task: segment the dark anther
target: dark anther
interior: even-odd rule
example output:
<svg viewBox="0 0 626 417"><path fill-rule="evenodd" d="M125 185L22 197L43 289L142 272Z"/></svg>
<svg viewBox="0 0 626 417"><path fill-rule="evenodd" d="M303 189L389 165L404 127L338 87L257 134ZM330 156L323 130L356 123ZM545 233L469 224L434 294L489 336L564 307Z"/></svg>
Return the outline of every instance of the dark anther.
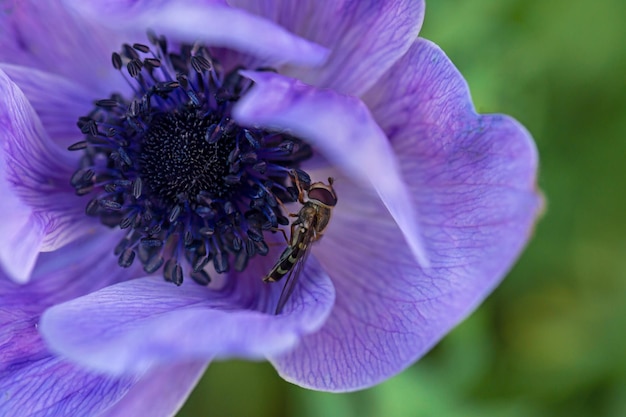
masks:
<svg viewBox="0 0 626 417"><path fill-rule="evenodd" d="M163 246L163 242L161 239L149 238L145 238L141 239L141 245L145 247L152 248L159 247Z"/></svg>
<svg viewBox="0 0 626 417"><path fill-rule="evenodd" d="M165 264L164 271L164 278L168 281L172 282L178 286L182 284L183 280L182 269L181 267L174 258L168 260Z"/></svg>
<svg viewBox="0 0 626 417"><path fill-rule="evenodd" d="M279 148L285 152L291 153L293 150L294 146L293 142L289 141L285 141L279 145Z"/></svg>
<svg viewBox="0 0 626 417"><path fill-rule="evenodd" d="M123 44L123 52L126 57L132 60L136 60L140 58L138 54L131 46L127 44Z"/></svg>
<svg viewBox="0 0 626 417"><path fill-rule="evenodd" d="M191 65L194 70L199 73L201 73L211 69L211 64L207 59L202 56L192 56L191 59Z"/></svg>
<svg viewBox="0 0 626 417"><path fill-rule="evenodd" d="M117 53L113 53L112 56L112 63L115 69L120 70L122 66L122 61L121 56Z"/></svg>
<svg viewBox="0 0 626 417"><path fill-rule="evenodd" d="M95 102L96 106L106 108L113 108L118 106L119 104L116 100L110 99L101 99L103 100L98 100Z"/></svg>
<svg viewBox="0 0 626 417"><path fill-rule="evenodd" d="M120 227L121 229L125 229L129 228L132 224L133 223L133 219L128 217L124 217L120 222Z"/></svg>
<svg viewBox="0 0 626 417"><path fill-rule="evenodd" d="M80 141L73 144L68 147L68 150L73 151L85 149L88 146L87 141Z"/></svg>
<svg viewBox="0 0 626 417"><path fill-rule="evenodd" d="M131 77L135 78L139 75L141 71L142 65L141 61L138 59L134 59L130 61L129 61L127 65L128 74L132 76Z"/></svg>
<svg viewBox="0 0 626 417"><path fill-rule="evenodd" d="M161 62L159 59L155 58L148 58L144 59L144 65L149 66L156 68L160 67L161 66Z"/></svg>
<svg viewBox="0 0 626 417"><path fill-rule="evenodd" d="M100 200L100 205L105 209L117 211L121 210L122 206L120 203L110 200Z"/></svg>
<svg viewBox="0 0 626 417"><path fill-rule="evenodd" d="M163 257L159 256L153 256L155 257L149 259L144 265L144 271L148 273L153 273L160 269L164 262L164 261Z"/></svg>
<svg viewBox="0 0 626 417"><path fill-rule="evenodd" d="M97 123L93 120L91 119L85 120L79 119L78 125L81 131L81 133L86 134L90 134L88 135L94 136L98 135Z"/></svg>
<svg viewBox="0 0 626 417"><path fill-rule="evenodd" d="M203 270L199 270L201 271L195 271L190 274L193 280L200 285L206 286L207 285L211 282L210 276Z"/></svg>
<svg viewBox="0 0 626 417"><path fill-rule="evenodd" d="M127 166L131 166L132 165L132 161L130 157L124 149L125 148L121 147L117 149L117 153L119 156L121 162Z"/></svg>
<svg viewBox="0 0 626 417"><path fill-rule="evenodd" d="M134 250L130 249L125 249L121 254L118 259L118 264L122 267L126 268L131 266L135 258L135 254Z"/></svg>
<svg viewBox="0 0 626 417"><path fill-rule="evenodd" d="M255 248L257 253L261 255L265 255L269 252L269 248L265 242L266 241L262 241L256 242L255 240Z"/></svg>
<svg viewBox="0 0 626 417"><path fill-rule="evenodd" d="M151 50L150 49L148 46L141 44L137 43L133 43L133 48L143 53L147 53Z"/></svg>
<svg viewBox="0 0 626 417"><path fill-rule="evenodd" d="M205 237L209 237L213 235L215 233L215 229L213 227L205 226L206 227L201 227L198 231L199 234Z"/></svg>
<svg viewBox="0 0 626 417"><path fill-rule="evenodd" d="M211 259L208 256L203 258L202 257L198 258L192 265L193 269L193 272L197 272L202 271L205 266L209 263Z"/></svg>
<svg viewBox="0 0 626 417"><path fill-rule="evenodd" d="M161 94L165 94L169 93L180 86L178 82L170 81L166 81L168 82L161 82L157 83L152 87L156 93Z"/></svg>
<svg viewBox="0 0 626 417"><path fill-rule="evenodd" d="M135 198L139 198L141 196L142 192L142 181L140 177L136 178L133 184L133 195Z"/></svg>

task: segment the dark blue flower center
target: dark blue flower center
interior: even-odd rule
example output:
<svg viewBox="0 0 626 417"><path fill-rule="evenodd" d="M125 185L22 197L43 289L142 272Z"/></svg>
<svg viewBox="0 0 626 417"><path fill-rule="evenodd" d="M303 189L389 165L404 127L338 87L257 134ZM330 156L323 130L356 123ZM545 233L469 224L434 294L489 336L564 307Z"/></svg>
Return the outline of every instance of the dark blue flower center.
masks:
<svg viewBox="0 0 626 417"><path fill-rule="evenodd" d="M82 152L81 164L70 180L78 195L92 195L86 206L86 214L99 218L104 225L126 230L125 235L114 250L120 266L128 267L138 258L147 274L162 269L165 279L180 285L186 275L205 286L211 279L204 268L211 262L218 274L233 269L243 271L252 256L268 254L265 235L288 223L281 202L294 202L297 194L289 179L295 173L304 184L311 183L308 175L297 167L312 154L310 147L298 139L283 133L239 126L231 117L232 106L251 86L251 82L239 74L240 67L226 72L205 46L184 44L175 52L168 51L166 38L148 34L153 48L140 44L124 45L121 52L112 54L112 64L127 79L134 91L134 96L128 98L116 93L105 99L96 101L94 109L77 123L85 138L68 149Z"/></svg>
<svg viewBox="0 0 626 417"><path fill-rule="evenodd" d="M185 109L177 113L161 113L154 116L141 144L139 155L139 166L143 183L154 195L158 195L162 201L169 205L192 200L203 191L213 198L229 198L236 189L236 184L223 181L229 175L232 166L228 161L229 155L237 150L236 136L224 133L219 140L211 143L204 138L212 121L201 113L190 109Z"/></svg>

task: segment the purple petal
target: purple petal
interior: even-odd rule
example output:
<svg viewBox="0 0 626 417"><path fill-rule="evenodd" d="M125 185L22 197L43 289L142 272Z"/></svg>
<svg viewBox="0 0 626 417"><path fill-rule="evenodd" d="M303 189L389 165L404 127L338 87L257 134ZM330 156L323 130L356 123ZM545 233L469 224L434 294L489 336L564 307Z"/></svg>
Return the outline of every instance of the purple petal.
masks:
<svg viewBox="0 0 626 417"><path fill-rule="evenodd" d="M0 227L0 231L5 233L0 246L0 258L6 271L18 281L25 281L28 277L34 260L40 251L54 250L81 235L90 231L93 222L84 215L84 202L80 202L70 189L68 181L72 173L71 166L76 164L68 152L63 152L53 143L44 130L34 110L19 88L0 69L0 96L4 97L0 105L0 134L2 175L0 186L6 198L0 206L1 214L5 220Z"/></svg>
<svg viewBox="0 0 626 417"><path fill-rule="evenodd" d="M115 263L115 256L104 257L101 246L110 244L109 239L91 239L68 245L54 254L43 254L35 267L33 281L22 285L15 284L0 272L0 364L0 416L15 416L95 415L112 405L126 394L135 382L135 378L111 378L89 372L52 355L45 347L38 330L37 323L41 312L48 306L83 294L119 280L121 268L111 269L111 258Z"/></svg>
<svg viewBox="0 0 626 417"><path fill-rule="evenodd" d="M195 1L191 0L181 1L163 0L156 2L141 0L132 0L111 2L103 0L85 2L81 0L64 0L67 4L86 15L99 17L102 21L131 32L143 35L149 27L175 39L190 42L202 41L211 46L227 47L251 54L278 64L286 62L305 65L319 65L327 58L327 49L293 35L274 23L246 12L229 7L222 1Z"/></svg>
<svg viewBox="0 0 626 417"><path fill-rule="evenodd" d="M7 416L116 416L138 415L161 416L171 416L187 396L205 365L201 363L192 363L156 369L138 379L134 377L113 378L89 372L52 355L46 348L39 334L37 324L41 312L50 305L79 296L120 280L121 276L132 277L135 271L112 268L116 261L115 257L105 253L115 240L115 235L110 235L105 238L93 238L74 243L52 254L43 254L38 261L32 282L22 285L14 284L4 276L0 275L0 382L0 415Z"/></svg>
<svg viewBox="0 0 626 417"><path fill-rule="evenodd" d="M0 262L5 272L14 280L22 283L28 281L43 242L45 231L45 226L40 218L34 213L32 209L25 205L16 194L12 186L6 179L6 167L4 161L0 161L0 192L2 196L0 203L0 211L6 220L0 222L0 234L2 238L0 242Z"/></svg>
<svg viewBox="0 0 626 417"><path fill-rule="evenodd" d="M15 188L7 177L7 169L6 162L3 157L0 161L0 194L2 198L0 202L0 212L6 220L0 223L0 234L2 238L0 242L0 262L5 272L14 280L22 283L28 280L33 269L45 235L45 224L36 214L33 209L24 204L18 195Z"/></svg>
<svg viewBox="0 0 626 417"><path fill-rule="evenodd" d="M402 230L416 258L424 265L429 264L422 244L418 225L408 192L397 167L396 158L383 131L378 126L363 103L356 98L339 94L331 90L322 90L274 73L243 71L244 75L252 79L256 85L240 101L234 111L234 117L239 123L287 130L315 145L330 161L362 183L373 186Z"/></svg>
<svg viewBox="0 0 626 417"><path fill-rule="evenodd" d="M306 71L290 71L289 73L310 84L334 89L340 92L357 96L365 92L398 59L405 53L418 35L424 17L424 0L365 0L361 1L343 0L300 0L296 2L288 0L230 0L229 3L270 19L298 35L329 48L331 53L324 67Z"/></svg>
<svg viewBox="0 0 626 417"><path fill-rule="evenodd" d="M32 298L29 305L16 307L12 302L11 314L0 313L0 390L0 414L8 416L67 416L71 415L112 417L141 415L154 416L172 416L182 404L206 367L205 363L194 363L158 368L140 378L132 377L115 378L93 373L52 355L46 349L37 331L37 303L41 298ZM10 294L29 289L23 286L10 291L5 284L0 284L3 302ZM18 307L29 307L25 311Z"/></svg>
<svg viewBox="0 0 626 417"><path fill-rule="evenodd" d="M310 258L296 291L283 314L277 316L273 315L277 296L283 286L276 284L266 284L261 281L262 274L247 273L228 277L226 286L220 290L214 290L189 282L177 287L158 278L146 278L125 282L51 308L42 316L41 330L50 347L56 352L93 369L116 374L144 371L155 365L192 360L208 360L214 357L241 357L257 359L282 352L293 347L302 335L315 331L322 325L332 307L334 292L327 275L321 271L316 261ZM271 268L270 259L254 260L264 264L263 273Z"/></svg>
<svg viewBox="0 0 626 417"><path fill-rule="evenodd" d="M332 224L318 248L319 259L336 286L336 304L325 326L317 333L306 336L295 350L272 360L283 377L302 386L331 391L348 391L371 386L397 373L420 357L487 296L507 272L527 241L541 207L541 199L535 188L537 165L536 149L528 133L511 118L500 116L479 116L474 113L465 82L443 53L431 43L421 39L381 82L376 94L366 96L392 141L422 224L425 242L430 254L431 267L423 268L414 262L399 230L375 196L339 179L336 184L341 203L335 210Z"/></svg>
<svg viewBox="0 0 626 417"><path fill-rule="evenodd" d="M22 355L18 358L1 358L3 367L0 371L0 390L3 394L0 400L0 412L6 416L58 416L81 415L88 416L95 415L112 405L126 394L135 381L135 378L112 378L88 372L58 358L50 356L42 347L41 351L34 351L29 355Z"/></svg>
<svg viewBox="0 0 626 417"><path fill-rule="evenodd" d="M37 114L46 132L60 147L64 148L83 139L85 137L76 126L78 118L87 114L92 110L94 97L93 93L76 83L60 76L26 67L0 63L0 70L4 71L8 76L21 90Z"/></svg>
<svg viewBox="0 0 626 417"><path fill-rule="evenodd" d="M0 11L0 61L35 68L60 75L89 88L99 96L124 87L124 82L116 71L112 70L110 62L111 52L120 48L121 42L119 31L114 31L103 28L98 21L88 21L71 13L57 0L44 1L13 1L3 5ZM106 68L112 71L102 71Z"/></svg>
<svg viewBox="0 0 626 417"><path fill-rule="evenodd" d="M172 416L179 410L208 365L204 362L193 362L193 363L163 367L153 370L139 380L126 394L123 398L112 407L101 414L97 417L115 417L138 416L163 417Z"/></svg>

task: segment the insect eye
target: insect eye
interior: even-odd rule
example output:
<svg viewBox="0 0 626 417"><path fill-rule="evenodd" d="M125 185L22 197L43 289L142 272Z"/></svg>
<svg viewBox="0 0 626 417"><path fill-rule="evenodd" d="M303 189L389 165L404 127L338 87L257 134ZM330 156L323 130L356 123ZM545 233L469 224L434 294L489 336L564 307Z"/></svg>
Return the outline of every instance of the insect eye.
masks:
<svg viewBox="0 0 626 417"><path fill-rule="evenodd" d="M327 206L334 207L337 203L337 199L336 195L329 190L325 188L313 188L309 190L308 195L309 199L316 200L323 204Z"/></svg>

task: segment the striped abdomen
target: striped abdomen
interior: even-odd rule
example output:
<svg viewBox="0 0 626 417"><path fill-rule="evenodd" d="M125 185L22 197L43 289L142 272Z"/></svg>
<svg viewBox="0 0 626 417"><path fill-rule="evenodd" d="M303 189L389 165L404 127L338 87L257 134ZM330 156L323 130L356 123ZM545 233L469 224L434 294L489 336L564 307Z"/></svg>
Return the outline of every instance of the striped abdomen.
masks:
<svg viewBox="0 0 626 417"><path fill-rule="evenodd" d="M303 239L301 239L292 246L288 246L282 254L278 262L277 263L263 280L266 282L275 282L281 280L288 272L292 270L300 257L304 255L307 245ZM304 237L307 233L301 233L300 236Z"/></svg>

